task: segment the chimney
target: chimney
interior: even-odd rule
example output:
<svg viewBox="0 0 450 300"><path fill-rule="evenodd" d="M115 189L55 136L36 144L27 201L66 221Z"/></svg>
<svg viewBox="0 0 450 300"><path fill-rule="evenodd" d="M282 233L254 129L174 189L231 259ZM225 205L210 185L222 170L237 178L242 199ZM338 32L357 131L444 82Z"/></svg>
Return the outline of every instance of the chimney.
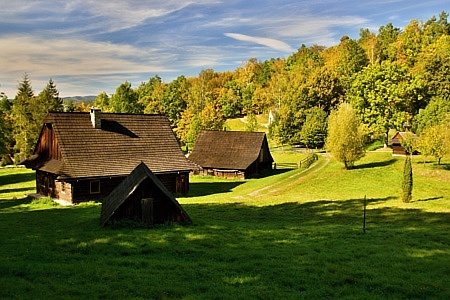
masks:
<svg viewBox="0 0 450 300"><path fill-rule="evenodd" d="M95 129L101 129L101 109L99 108L91 108L90 111L91 120L92 124Z"/></svg>

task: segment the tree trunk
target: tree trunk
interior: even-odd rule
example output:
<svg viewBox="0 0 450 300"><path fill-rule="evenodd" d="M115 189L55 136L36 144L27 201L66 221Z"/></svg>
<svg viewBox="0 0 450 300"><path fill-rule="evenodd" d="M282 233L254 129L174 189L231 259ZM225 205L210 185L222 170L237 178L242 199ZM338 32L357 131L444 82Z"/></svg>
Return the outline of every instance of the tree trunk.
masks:
<svg viewBox="0 0 450 300"><path fill-rule="evenodd" d="M388 147L389 139L388 141L389 137L388 139L389 130L387 130L384 135L384 148L387 148Z"/></svg>

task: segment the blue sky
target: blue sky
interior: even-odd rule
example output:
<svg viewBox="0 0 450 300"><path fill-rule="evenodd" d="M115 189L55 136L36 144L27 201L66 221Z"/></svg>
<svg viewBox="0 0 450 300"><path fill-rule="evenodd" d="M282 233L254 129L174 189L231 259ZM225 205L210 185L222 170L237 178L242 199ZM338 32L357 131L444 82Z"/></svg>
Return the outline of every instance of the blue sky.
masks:
<svg viewBox="0 0 450 300"><path fill-rule="evenodd" d="M346 35L357 40L360 28L367 28L376 33L379 27L391 21L395 27L403 28L412 19L427 21L434 15L438 17L441 11L450 12L449 1L383 0L370 1L358 0L261 0L257 1L221 0L107 0L46 0L0 0L0 90L6 93L9 98L14 98L17 92L17 86L26 72L29 76L36 94L44 88L50 77L54 80L61 96L94 95L104 92L111 94L122 82L129 81L135 87L157 74L167 83L180 75L195 76L203 69L211 68L218 72L237 69L243 62L254 57L261 61L272 58L289 56L303 44L309 46L315 44L330 46L338 44L341 37Z"/></svg>

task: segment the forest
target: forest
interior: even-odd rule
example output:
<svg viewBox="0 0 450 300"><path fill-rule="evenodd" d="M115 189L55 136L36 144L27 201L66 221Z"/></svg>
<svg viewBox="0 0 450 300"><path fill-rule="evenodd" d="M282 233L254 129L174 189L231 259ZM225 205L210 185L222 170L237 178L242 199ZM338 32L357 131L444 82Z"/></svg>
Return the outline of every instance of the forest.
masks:
<svg viewBox="0 0 450 300"><path fill-rule="evenodd" d="M389 130L403 131L405 124L409 124L415 133L428 137L427 143L435 143L446 139L446 143L439 155L449 154L448 132L450 127L450 26L447 13L443 11L438 18L434 16L426 21L413 19L402 30L391 23L381 26L376 33L361 28L358 40L343 36L339 44L330 47L301 45L296 52L286 58L273 58L264 62L252 57L234 71L216 72L212 69L204 69L195 77L180 76L167 84L157 75L135 87L126 81L116 88L115 93L109 95L105 92L98 95L93 104L106 112L164 114L169 118L175 133L181 144L191 148L200 130L205 129L225 130L226 119L246 116L249 123L256 122L256 115L272 113L275 117L269 128L269 137L273 143L280 145L302 144L309 148L322 148L327 138L327 118L342 103L349 103L357 114L366 138L366 143L384 139L386 144ZM24 75L13 100L2 93L0 103L0 152L3 164L8 163L8 156L18 162L30 155L40 132L42 120L48 111L87 111L90 105L84 104L63 103L54 81L50 79L47 85L39 94L35 95L28 74ZM425 152L435 155L429 146Z"/></svg>

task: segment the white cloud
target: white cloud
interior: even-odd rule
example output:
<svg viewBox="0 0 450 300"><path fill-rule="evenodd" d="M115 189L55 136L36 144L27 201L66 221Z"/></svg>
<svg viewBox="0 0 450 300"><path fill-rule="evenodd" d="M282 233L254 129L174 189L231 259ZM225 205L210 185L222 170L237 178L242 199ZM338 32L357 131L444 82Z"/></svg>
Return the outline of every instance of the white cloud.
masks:
<svg viewBox="0 0 450 300"><path fill-rule="evenodd" d="M164 59L168 60L173 59L168 55L164 56L156 49L141 49L128 45L121 45L102 42L94 42L78 39L61 39L55 40L41 39L28 36L16 37L11 36L0 38L1 47L0 48L0 55L3 59L1 64L3 69L12 72L23 72L29 70L39 73L65 75L94 74L132 72L157 71L169 71L164 65Z"/></svg>
<svg viewBox="0 0 450 300"><path fill-rule="evenodd" d="M33 81L38 82L52 78L67 76L82 78L86 76L104 76L108 74L155 73L174 72L169 62L175 59L178 55L166 53L158 49L141 49L128 45L122 45L100 42L94 42L78 39L66 39L50 40L27 36L9 36L0 38L0 62L2 76L6 79L1 79L0 91L5 91L10 98L16 91L17 82L11 80L20 81L24 73L28 73Z"/></svg>
<svg viewBox="0 0 450 300"><path fill-rule="evenodd" d="M242 41L244 41L266 46L273 49L284 52L293 52L294 50L292 47L285 43L281 41L275 39L259 37L255 37L236 33L225 33L224 35L231 38Z"/></svg>

